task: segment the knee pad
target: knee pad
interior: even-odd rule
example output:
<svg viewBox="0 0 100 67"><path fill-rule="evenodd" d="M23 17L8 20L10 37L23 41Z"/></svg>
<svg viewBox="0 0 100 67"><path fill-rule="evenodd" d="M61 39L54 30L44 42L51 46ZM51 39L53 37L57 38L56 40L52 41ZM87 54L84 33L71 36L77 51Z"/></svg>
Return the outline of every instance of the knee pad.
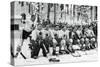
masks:
<svg viewBox="0 0 100 67"><path fill-rule="evenodd" d="M97 40L94 38L92 38L91 41L95 42Z"/></svg>
<svg viewBox="0 0 100 67"><path fill-rule="evenodd" d="M80 41L81 40L77 39L77 42L80 43Z"/></svg>
<svg viewBox="0 0 100 67"><path fill-rule="evenodd" d="M84 40L87 42L89 42L89 39L87 38Z"/></svg>
<svg viewBox="0 0 100 67"><path fill-rule="evenodd" d="M73 43L73 39L69 39L69 42L72 43Z"/></svg>
<svg viewBox="0 0 100 67"><path fill-rule="evenodd" d="M53 39L53 44L57 44L57 43L56 39Z"/></svg>
<svg viewBox="0 0 100 67"><path fill-rule="evenodd" d="M64 44L62 45L66 44L66 41L65 40L61 40L61 45Z"/></svg>
<svg viewBox="0 0 100 67"><path fill-rule="evenodd" d="M89 44L90 42L90 41L87 37L85 40L85 44Z"/></svg>
<svg viewBox="0 0 100 67"><path fill-rule="evenodd" d="M81 38L81 41L84 42L85 41L84 38Z"/></svg>

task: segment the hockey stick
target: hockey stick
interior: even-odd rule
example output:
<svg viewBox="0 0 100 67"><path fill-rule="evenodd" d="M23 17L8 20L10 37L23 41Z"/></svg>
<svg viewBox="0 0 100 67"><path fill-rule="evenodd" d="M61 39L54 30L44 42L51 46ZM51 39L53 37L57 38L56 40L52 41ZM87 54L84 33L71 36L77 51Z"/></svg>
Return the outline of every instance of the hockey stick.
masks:
<svg viewBox="0 0 100 67"><path fill-rule="evenodd" d="M18 46L17 49L18 52L16 53L15 57L18 57L19 52L21 56L25 59L26 59L25 55L21 52L21 49L23 45L24 40L21 41L21 46ZM21 34L20 39L22 39L22 35ZM22 33L24 32L22 31L21 31Z"/></svg>

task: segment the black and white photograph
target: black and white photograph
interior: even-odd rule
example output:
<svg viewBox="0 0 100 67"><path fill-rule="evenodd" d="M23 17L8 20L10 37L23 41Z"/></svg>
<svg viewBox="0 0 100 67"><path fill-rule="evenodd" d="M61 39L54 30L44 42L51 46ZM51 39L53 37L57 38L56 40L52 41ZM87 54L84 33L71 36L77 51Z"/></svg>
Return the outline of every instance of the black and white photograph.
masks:
<svg viewBox="0 0 100 67"><path fill-rule="evenodd" d="M11 11L10 9L11 15L10 19L11 23L11 41L10 50L11 60L11 64L16 66L19 65L28 65L47 64L53 64L57 63L57 64L61 63L82 62L93 61L97 61L98 59L98 6L86 5L69 4L55 3L36 2L20 1L14 1L10 3Z"/></svg>

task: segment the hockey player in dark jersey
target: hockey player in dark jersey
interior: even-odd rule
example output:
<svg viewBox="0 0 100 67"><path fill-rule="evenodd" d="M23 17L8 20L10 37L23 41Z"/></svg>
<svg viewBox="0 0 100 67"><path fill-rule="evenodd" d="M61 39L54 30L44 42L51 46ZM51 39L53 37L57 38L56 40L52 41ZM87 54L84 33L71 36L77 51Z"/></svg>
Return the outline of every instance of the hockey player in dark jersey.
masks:
<svg viewBox="0 0 100 67"><path fill-rule="evenodd" d="M45 33L43 29L41 24L39 24L37 28L33 31L32 32L31 36L32 36L33 43L34 47L33 45L34 49L31 54L32 54L31 57L35 59L37 59L38 58L40 49L42 49L43 56L46 57L47 57L47 53L48 51L45 45L44 44L44 37ZM34 42L35 42L35 43L34 44Z"/></svg>
<svg viewBox="0 0 100 67"><path fill-rule="evenodd" d="M56 26L54 31L53 32L52 38L54 39L52 39L53 45L53 53L51 54L56 55L60 54L59 53L59 47L57 49L57 44L59 46L61 40L61 38L59 36L60 32L59 34L59 26Z"/></svg>

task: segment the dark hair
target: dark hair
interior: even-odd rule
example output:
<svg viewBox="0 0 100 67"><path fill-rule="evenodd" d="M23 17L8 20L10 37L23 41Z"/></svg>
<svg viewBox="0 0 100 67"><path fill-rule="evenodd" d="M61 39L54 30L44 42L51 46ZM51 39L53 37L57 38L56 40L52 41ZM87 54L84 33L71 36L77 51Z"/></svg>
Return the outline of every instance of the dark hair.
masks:
<svg viewBox="0 0 100 67"><path fill-rule="evenodd" d="M31 17L35 17L35 15L31 15Z"/></svg>
<svg viewBox="0 0 100 67"><path fill-rule="evenodd" d="M48 36L48 34L45 35Z"/></svg>
<svg viewBox="0 0 100 67"><path fill-rule="evenodd" d="M35 15L31 15L31 20L34 22L36 18Z"/></svg>
<svg viewBox="0 0 100 67"><path fill-rule="evenodd" d="M39 32L39 35L42 35L42 32Z"/></svg>
<svg viewBox="0 0 100 67"><path fill-rule="evenodd" d="M23 13L20 15L22 16L25 21L26 19L26 15L27 14Z"/></svg>

